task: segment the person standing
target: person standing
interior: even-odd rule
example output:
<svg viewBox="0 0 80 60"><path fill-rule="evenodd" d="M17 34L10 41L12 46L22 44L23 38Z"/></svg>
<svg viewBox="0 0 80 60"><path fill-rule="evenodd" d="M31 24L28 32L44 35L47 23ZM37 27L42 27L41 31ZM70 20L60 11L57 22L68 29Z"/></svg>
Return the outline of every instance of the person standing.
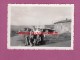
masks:
<svg viewBox="0 0 80 60"><path fill-rule="evenodd" d="M33 32L32 28L29 32L29 40L30 46L33 46L34 45L33 42L34 41L33 36Z"/></svg>
<svg viewBox="0 0 80 60"><path fill-rule="evenodd" d="M24 32L25 43L25 47L26 46L30 44L29 41L29 33L28 28L25 28L24 30L25 34Z"/></svg>

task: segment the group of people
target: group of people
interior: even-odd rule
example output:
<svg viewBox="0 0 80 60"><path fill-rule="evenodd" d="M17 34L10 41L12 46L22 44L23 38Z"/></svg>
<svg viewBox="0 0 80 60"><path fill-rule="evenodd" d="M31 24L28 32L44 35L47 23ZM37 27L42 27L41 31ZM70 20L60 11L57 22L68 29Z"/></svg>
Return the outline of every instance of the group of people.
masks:
<svg viewBox="0 0 80 60"><path fill-rule="evenodd" d="M28 32L28 34L24 34L25 42L25 46L31 45L29 46L41 45L45 43L44 40L44 34L42 34L43 30L39 28L33 29L26 28L25 27L24 32Z"/></svg>

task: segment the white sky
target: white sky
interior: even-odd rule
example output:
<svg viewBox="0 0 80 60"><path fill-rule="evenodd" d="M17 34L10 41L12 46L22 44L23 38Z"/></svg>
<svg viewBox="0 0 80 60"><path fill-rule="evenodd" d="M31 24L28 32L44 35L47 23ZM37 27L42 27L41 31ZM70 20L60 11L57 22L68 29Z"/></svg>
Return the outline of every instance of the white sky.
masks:
<svg viewBox="0 0 80 60"><path fill-rule="evenodd" d="M72 17L72 7L54 7L48 6L44 7L40 6L24 6L26 7L22 6L21 7L19 6L12 6L11 9L11 25L40 25L51 24L58 21L63 20L67 18L71 19Z"/></svg>

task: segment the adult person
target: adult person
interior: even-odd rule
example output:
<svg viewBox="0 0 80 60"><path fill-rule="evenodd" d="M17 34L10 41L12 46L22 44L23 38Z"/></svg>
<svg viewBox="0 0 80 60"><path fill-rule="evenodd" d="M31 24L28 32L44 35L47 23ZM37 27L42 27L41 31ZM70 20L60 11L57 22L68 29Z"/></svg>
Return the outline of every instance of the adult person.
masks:
<svg viewBox="0 0 80 60"><path fill-rule="evenodd" d="M41 31L40 33L39 28L35 28L37 29L34 29L34 37L33 35L34 41L34 45L38 45L38 43L40 40L40 35Z"/></svg>
<svg viewBox="0 0 80 60"><path fill-rule="evenodd" d="M41 37L41 39L39 43L41 45L45 44L44 39L45 35L43 31L43 29L41 29L40 39Z"/></svg>
<svg viewBox="0 0 80 60"><path fill-rule="evenodd" d="M24 33L25 31L24 35L25 41L25 46L29 45L30 44L29 41L29 32L28 34L29 30L28 28L24 28Z"/></svg>
<svg viewBox="0 0 80 60"><path fill-rule="evenodd" d="M30 29L29 34L29 40L30 46L31 46L35 45L33 43L34 39L33 38L34 34L33 36L33 31L34 30Z"/></svg>

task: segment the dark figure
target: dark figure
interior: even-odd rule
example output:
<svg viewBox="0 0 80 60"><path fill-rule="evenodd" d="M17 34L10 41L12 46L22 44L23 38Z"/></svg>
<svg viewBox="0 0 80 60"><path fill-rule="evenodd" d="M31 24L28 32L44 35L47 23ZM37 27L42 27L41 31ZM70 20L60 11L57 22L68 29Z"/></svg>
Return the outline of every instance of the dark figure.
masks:
<svg viewBox="0 0 80 60"><path fill-rule="evenodd" d="M34 36L33 34L34 43L33 41L34 45L34 46L39 44L37 43L41 40L39 34L40 33L39 29L35 29L34 32Z"/></svg>
<svg viewBox="0 0 80 60"><path fill-rule="evenodd" d="M30 30L29 40L30 44L30 46L33 46L35 44L33 43L34 41L33 35L34 37L33 32L34 31Z"/></svg>
<svg viewBox="0 0 80 60"><path fill-rule="evenodd" d="M29 34L24 34L25 42L25 46L29 45L30 44L29 41ZM29 32L28 29L29 28L24 28L24 32Z"/></svg>
<svg viewBox="0 0 80 60"><path fill-rule="evenodd" d="M40 40L39 45L41 45L45 44L44 37L44 32L45 31L41 30L41 35L40 33L41 42Z"/></svg>
<svg viewBox="0 0 80 60"><path fill-rule="evenodd" d="M45 44L44 39L44 35L42 34L40 35L41 41L40 40L39 45L41 45Z"/></svg>

